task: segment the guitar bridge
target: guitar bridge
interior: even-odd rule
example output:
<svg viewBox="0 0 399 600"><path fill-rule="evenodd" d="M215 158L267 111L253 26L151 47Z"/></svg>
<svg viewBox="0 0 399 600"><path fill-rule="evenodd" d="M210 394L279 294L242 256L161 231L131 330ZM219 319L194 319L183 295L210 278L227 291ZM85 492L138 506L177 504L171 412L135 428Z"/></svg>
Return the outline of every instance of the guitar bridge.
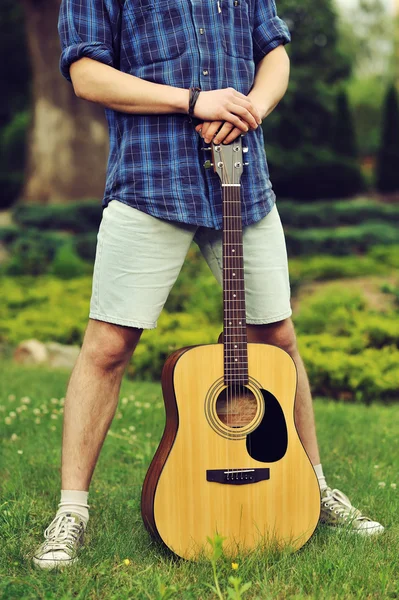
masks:
<svg viewBox="0 0 399 600"><path fill-rule="evenodd" d="M258 469L231 469L223 470L225 469L207 470L206 473L206 480L210 482L214 482L223 484L240 485L255 483L270 479L270 472L269 468L260 468Z"/></svg>

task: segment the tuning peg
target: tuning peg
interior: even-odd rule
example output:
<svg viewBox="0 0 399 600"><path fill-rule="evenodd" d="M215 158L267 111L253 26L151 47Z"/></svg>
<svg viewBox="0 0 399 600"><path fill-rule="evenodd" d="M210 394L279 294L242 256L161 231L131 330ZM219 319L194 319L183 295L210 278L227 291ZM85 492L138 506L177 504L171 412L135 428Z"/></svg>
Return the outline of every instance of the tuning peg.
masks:
<svg viewBox="0 0 399 600"><path fill-rule="evenodd" d="M243 147L242 150L243 154L244 153L248 152L248 147Z"/></svg>
<svg viewBox="0 0 399 600"><path fill-rule="evenodd" d="M248 166L250 164L248 162L244 162L243 164L244 166Z"/></svg>
<svg viewBox="0 0 399 600"><path fill-rule="evenodd" d="M210 168L215 165L209 160L208 160L204 162L203 165L206 169Z"/></svg>
<svg viewBox="0 0 399 600"><path fill-rule="evenodd" d="M203 151L207 151L211 150L211 147L202 147L201 150Z"/></svg>

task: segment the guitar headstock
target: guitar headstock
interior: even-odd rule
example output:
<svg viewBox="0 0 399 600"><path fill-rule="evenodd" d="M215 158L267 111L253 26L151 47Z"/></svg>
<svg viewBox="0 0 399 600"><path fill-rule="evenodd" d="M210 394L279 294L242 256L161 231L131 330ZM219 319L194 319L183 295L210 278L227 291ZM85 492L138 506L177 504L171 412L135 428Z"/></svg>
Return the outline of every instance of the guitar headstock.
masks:
<svg viewBox="0 0 399 600"><path fill-rule="evenodd" d="M242 141L243 135L241 135L229 144L215 144L211 141L211 146L207 148L203 148L203 150L210 150L212 158L204 163L204 167L207 168L213 167L214 171L218 174L222 184L238 184L240 180L243 170L243 166L249 165L244 161L243 154L247 152L248 148L242 146Z"/></svg>

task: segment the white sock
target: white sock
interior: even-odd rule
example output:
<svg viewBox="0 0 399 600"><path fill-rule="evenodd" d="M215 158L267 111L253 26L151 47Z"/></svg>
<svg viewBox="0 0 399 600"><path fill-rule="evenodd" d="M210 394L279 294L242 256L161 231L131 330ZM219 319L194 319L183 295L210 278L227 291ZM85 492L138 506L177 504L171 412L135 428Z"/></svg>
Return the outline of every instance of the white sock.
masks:
<svg viewBox="0 0 399 600"><path fill-rule="evenodd" d="M316 473L318 479L320 490L322 491L328 487L327 484L323 471L322 464L317 464L319 465L313 465L313 467Z"/></svg>
<svg viewBox="0 0 399 600"><path fill-rule="evenodd" d="M89 519L89 511L88 513L89 505L87 504L88 498L88 491L73 490L61 490L61 499L58 507L57 515L64 514L69 512L77 514L82 517L82 521L83 520L86 528L87 523Z"/></svg>

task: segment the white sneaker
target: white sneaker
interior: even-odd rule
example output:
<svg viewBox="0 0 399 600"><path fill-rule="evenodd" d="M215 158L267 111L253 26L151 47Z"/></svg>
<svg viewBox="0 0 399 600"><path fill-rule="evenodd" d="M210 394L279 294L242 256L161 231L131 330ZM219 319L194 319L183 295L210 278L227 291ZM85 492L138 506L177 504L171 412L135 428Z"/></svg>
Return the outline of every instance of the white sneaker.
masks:
<svg viewBox="0 0 399 600"><path fill-rule="evenodd" d="M77 554L79 549L83 546L85 527L84 521L80 515L73 513L66 513L56 516L47 528L44 533L46 541L42 543L36 551L32 559L35 566L46 569L50 569L67 566L73 564L78 561Z"/></svg>
<svg viewBox="0 0 399 600"><path fill-rule="evenodd" d="M339 529L343 529L363 535L372 535L384 532L383 525L365 516L357 509L353 507L347 496L338 490L327 487L326 489L321 491L321 509L320 522Z"/></svg>

